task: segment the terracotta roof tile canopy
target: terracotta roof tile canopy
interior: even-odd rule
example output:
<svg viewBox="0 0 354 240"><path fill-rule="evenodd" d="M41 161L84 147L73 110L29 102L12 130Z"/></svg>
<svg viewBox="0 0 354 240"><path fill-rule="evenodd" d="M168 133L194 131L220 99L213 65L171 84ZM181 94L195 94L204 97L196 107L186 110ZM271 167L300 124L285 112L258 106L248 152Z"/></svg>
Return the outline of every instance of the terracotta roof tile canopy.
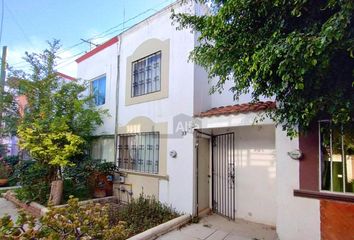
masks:
<svg viewBox="0 0 354 240"><path fill-rule="evenodd" d="M276 108L276 105L274 101L264 101L266 102L259 101L261 102L251 103L237 104L235 105L225 106L214 108L211 109L201 113L197 116L202 117L208 117L222 115L236 114L238 113L255 112L262 111Z"/></svg>

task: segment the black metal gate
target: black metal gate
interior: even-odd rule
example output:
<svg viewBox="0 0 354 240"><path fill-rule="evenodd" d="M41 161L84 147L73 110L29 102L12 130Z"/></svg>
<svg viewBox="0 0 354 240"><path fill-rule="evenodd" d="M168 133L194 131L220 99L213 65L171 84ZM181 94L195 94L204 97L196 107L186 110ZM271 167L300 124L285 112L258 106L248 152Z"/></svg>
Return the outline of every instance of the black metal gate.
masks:
<svg viewBox="0 0 354 240"><path fill-rule="evenodd" d="M214 212L229 218L233 220L235 219L235 168L234 145L234 133L221 134L213 137L212 160L212 206Z"/></svg>

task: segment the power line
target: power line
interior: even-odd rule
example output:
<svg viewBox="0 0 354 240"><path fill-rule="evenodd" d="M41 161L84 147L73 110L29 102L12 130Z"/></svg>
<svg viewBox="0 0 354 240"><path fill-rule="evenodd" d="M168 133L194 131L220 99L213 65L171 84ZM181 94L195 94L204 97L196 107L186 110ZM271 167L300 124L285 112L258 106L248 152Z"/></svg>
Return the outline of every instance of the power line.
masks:
<svg viewBox="0 0 354 240"><path fill-rule="evenodd" d="M157 12L158 10L154 9L168 2L171 2L171 0L165 0L150 8L128 19L123 21L119 24L112 27L106 30L87 39L85 40L91 42L94 40L101 39L118 32L121 32L131 27L131 25L126 27L125 28L125 24L142 16L147 13L152 11ZM57 52L59 54L77 47L85 43L86 42L81 41ZM21 64L26 63L26 61L23 61L12 64L12 66L19 65L23 65ZM79 54L76 54L70 58L79 55L86 51L84 51ZM75 61L71 61L71 62L66 65L68 65ZM118 27L123 26L122 29ZM61 64L62 63L58 64L61 65ZM61 68L64 66L60 67Z"/></svg>
<svg viewBox="0 0 354 240"><path fill-rule="evenodd" d="M147 10L146 10L123 22L110 28L87 39L85 40L87 41L91 41L103 38L113 33L127 29L128 27L123 27L123 29L114 30L115 29L123 25L124 26L124 24L129 22L139 17L148 12L153 11L158 11L155 9L151 8ZM69 50L85 43L81 41L69 47L58 52L59 53ZM166 0L162 2L161 2L157 5L154 6L154 8L159 6L171 0ZM113 29L114 31L112 31Z"/></svg>
<svg viewBox="0 0 354 240"><path fill-rule="evenodd" d="M119 30L114 30L115 29L123 25L131 21L151 11L157 12L158 10L154 9L165 3L170 2L170 0L165 0L154 6L153 7L146 10L126 20L125 20L119 24L112 27L100 33L95 35L92 37L87 40L89 40L91 41L95 39L99 39L114 33L117 32L121 31ZM112 31L113 29L114 31ZM124 17L125 19L125 16Z"/></svg>
<svg viewBox="0 0 354 240"><path fill-rule="evenodd" d="M75 54L71 56L63 58L59 58L59 63L57 63L57 66L61 65L65 63L68 63L70 60L70 62L74 62L75 61L71 61L71 59L80 55L86 52L87 51L82 51L80 52ZM11 64L11 66L18 65L20 65L15 67L17 68L29 67L31 65L26 61L21 61L23 62L18 62L14 64Z"/></svg>
<svg viewBox="0 0 354 240"><path fill-rule="evenodd" d="M56 65L56 69L60 69L69 65L75 61L76 60L71 60L74 58L86 52L87 51L83 51L67 58L64 59L68 59L70 60L66 60L61 62Z"/></svg>
<svg viewBox="0 0 354 240"><path fill-rule="evenodd" d="M84 44L84 42L80 42L78 43L77 43L73 45L66 48L62 49L59 51L58 52L59 55L61 53L67 51L80 45Z"/></svg>
<svg viewBox="0 0 354 240"><path fill-rule="evenodd" d="M10 14L10 15L12 18L14 22L20 30L23 35L25 38L30 44L30 45L34 46L33 45L27 34L25 32L21 25L17 20L14 13L11 10L7 5L5 2L5 6L7 10Z"/></svg>
<svg viewBox="0 0 354 240"><path fill-rule="evenodd" d="M92 40L99 39L106 37L114 33L123 31L131 27L131 26L124 27L124 23L125 24L147 13L151 11L159 11L153 8L155 8L167 2L170 2L170 0L166 0L151 8L146 10L125 21L121 22L121 23L106 30L98 34L97 34L90 38L85 41L82 39L80 40L84 41L76 44L72 46L75 47L75 45L80 45L88 41L92 44ZM74 59L73 61L69 61L65 63L65 65L56 68L59 69L71 64L72 63L76 61ZM79 55L81 54L77 54L71 57L71 58L75 56ZM62 65L64 63L61 63L56 66ZM116 29L121 26L123 26L122 28Z"/></svg>

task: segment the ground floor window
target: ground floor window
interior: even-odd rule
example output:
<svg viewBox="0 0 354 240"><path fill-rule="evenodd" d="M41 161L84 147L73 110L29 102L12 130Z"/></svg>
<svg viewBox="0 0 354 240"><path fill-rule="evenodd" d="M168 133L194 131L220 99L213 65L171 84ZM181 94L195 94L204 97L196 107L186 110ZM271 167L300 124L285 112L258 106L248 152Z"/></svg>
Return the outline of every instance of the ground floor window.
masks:
<svg viewBox="0 0 354 240"><path fill-rule="evenodd" d="M106 136L102 137L98 137L92 141L91 150L91 157L94 159L99 159L106 162L114 162L114 136Z"/></svg>
<svg viewBox="0 0 354 240"><path fill-rule="evenodd" d="M146 132L148 133L127 134L119 135L118 142L118 160L119 168L122 169L140 172L157 174L159 167L159 132Z"/></svg>
<svg viewBox="0 0 354 240"><path fill-rule="evenodd" d="M319 126L320 132L319 136L320 144L321 189L329 191L347 193L354 193L354 125L343 127L336 127L329 121L320 121Z"/></svg>

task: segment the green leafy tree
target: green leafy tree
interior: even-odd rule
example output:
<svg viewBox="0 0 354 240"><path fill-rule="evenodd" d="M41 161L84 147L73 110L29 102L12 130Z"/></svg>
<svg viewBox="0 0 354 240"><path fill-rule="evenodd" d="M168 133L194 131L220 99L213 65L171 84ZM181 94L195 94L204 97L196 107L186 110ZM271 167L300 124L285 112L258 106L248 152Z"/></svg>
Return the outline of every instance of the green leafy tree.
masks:
<svg viewBox="0 0 354 240"><path fill-rule="evenodd" d="M7 81L3 84L0 80L0 114L1 112L0 119L0 139L8 137L15 136L16 134L19 117L18 112L18 105L15 97L16 95L14 90L12 87L12 81ZM0 156L4 156L7 150L7 146L0 144Z"/></svg>
<svg viewBox="0 0 354 240"><path fill-rule="evenodd" d="M178 28L190 28L200 33L199 38L199 44L190 55L191 59L207 69L210 77L218 77L218 82L211 87L211 93L222 91L225 81L233 81L232 91L236 100L242 94L251 92L253 101L258 101L260 97L275 97L278 105L276 109L268 114L276 123L281 124L290 136L297 135L297 125L306 130L315 119L322 118L328 119L338 125L349 123L354 116L354 83L353 78L354 58L354 2L350 0L320 0L316 1L306 0L267 0L263 1L245 0L197 0L197 2L209 4L210 10L209 15L173 14L172 18L179 23Z"/></svg>
<svg viewBox="0 0 354 240"><path fill-rule="evenodd" d="M18 105L13 93L13 92L9 85L6 83L5 87L6 85L7 90L5 90L1 93L2 97L1 96L0 101L2 116L2 126L0 129L0 137L10 136L14 136L16 135L18 120L19 120L18 109Z"/></svg>
<svg viewBox="0 0 354 240"><path fill-rule="evenodd" d="M17 83L21 93L26 97L28 102L26 106L18 127L18 135L20 139L20 146L29 152L31 156L36 162L45 166L50 170L50 174L49 178L53 181L58 180L62 180L62 167L73 165L73 159L78 156L82 156L86 152L89 145L90 136L95 127L102 123L101 117L106 111L95 109L92 96L85 94L85 92L88 88L87 84L81 84L77 81L73 81L66 83L62 81L55 70L58 50L61 48L58 40L54 40L53 42L49 42L49 48L39 54L35 53L30 54L26 53L25 59L31 67L29 74L23 71L12 71L10 78ZM60 197L62 193L58 193Z"/></svg>

